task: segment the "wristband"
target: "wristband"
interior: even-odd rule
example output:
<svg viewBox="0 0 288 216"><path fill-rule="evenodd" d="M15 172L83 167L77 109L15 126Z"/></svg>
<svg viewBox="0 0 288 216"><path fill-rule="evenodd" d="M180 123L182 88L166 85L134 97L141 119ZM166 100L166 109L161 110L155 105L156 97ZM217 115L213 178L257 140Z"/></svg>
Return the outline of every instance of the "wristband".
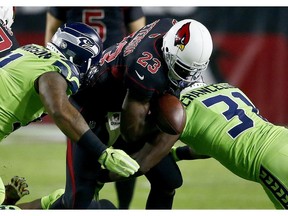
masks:
<svg viewBox="0 0 288 216"><path fill-rule="evenodd" d="M103 144L99 138L95 135L91 129L90 129L84 133L80 138L78 142L79 146L83 146L84 147L90 151L94 152L97 158L98 159L102 153L106 150L107 147Z"/></svg>
<svg viewBox="0 0 288 216"><path fill-rule="evenodd" d="M190 160L194 158L191 156L190 147L186 145L182 146L181 146L176 149L176 154L180 161L181 160Z"/></svg>

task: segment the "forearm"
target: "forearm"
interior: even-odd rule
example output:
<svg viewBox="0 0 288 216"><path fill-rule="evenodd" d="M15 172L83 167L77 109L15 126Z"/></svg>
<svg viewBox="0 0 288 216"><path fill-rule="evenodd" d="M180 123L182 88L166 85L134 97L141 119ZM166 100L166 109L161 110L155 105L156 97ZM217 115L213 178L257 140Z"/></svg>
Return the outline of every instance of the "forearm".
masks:
<svg viewBox="0 0 288 216"><path fill-rule="evenodd" d="M175 154L177 155L175 155L177 159L177 161L182 160L188 160L203 159L210 158L210 156L204 155L199 154L194 151L193 149L188 146L184 145L186 146L180 146L175 149Z"/></svg>
<svg viewBox="0 0 288 216"><path fill-rule="evenodd" d="M86 132L90 129L86 122L83 118L81 114L73 107L70 105L60 112L49 113L49 114L54 121L58 128L68 137L74 142L78 142L85 132Z"/></svg>
<svg viewBox="0 0 288 216"><path fill-rule="evenodd" d="M146 173L147 172L153 167L157 164L167 155L168 155L172 147L179 137L179 135L170 135L166 133L160 132L158 132L153 139L150 140L146 142L144 146L139 151L132 155L139 164L140 165L140 169L139 169L142 173Z"/></svg>
<svg viewBox="0 0 288 216"><path fill-rule="evenodd" d="M128 89L125 98L122 105L121 118L120 129L121 135L126 142L129 143L137 142L141 140L145 140L151 133L154 133L154 129L156 129L155 122L151 120L150 111L150 98L143 98L129 90Z"/></svg>
<svg viewBox="0 0 288 216"><path fill-rule="evenodd" d="M83 146L95 154L95 158L98 159L104 150L107 148L94 133L90 129L88 125L80 113L71 105L67 103L68 108L64 109L61 113L55 113L51 114L53 119L55 123L64 134L73 141L78 143L79 145Z"/></svg>
<svg viewBox="0 0 288 216"><path fill-rule="evenodd" d="M159 132L151 139L151 141L145 143L143 147L137 152L132 155L133 158L137 161L140 166L140 167L139 171L132 176L130 177L135 177L140 176L144 174L157 164L170 152L171 148L179 137L179 135L170 135L165 133ZM105 183L103 182L108 182L121 181L127 179L120 176L107 170L102 170L99 176L99 181Z"/></svg>

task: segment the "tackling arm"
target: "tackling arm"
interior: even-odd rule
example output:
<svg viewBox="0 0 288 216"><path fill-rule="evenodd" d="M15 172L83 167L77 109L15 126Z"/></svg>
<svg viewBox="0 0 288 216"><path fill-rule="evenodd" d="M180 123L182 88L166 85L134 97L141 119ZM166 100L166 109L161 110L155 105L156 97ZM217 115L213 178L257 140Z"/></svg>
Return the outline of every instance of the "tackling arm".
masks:
<svg viewBox="0 0 288 216"><path fill-rule="evenodd" d="M139 163L140 167L139 171L143 174L144 174L157 164L167 155L168 155L172 147L178 139L180 135L172 135L162 132L158 132L152 140L145 143L145 145L139 151L132 155L133 158Z"/></svg>
<svg viewBox="0 0 288 216"><path fill-rule="evenodd" d="M129 23L128 25L129 29L129 33L132 33L138 30L144 26L145 26L146 22L146 18L144 17L143 17L139 18L139 19Z"/></svg>
<svg viewBox="0 0 288 216"><path fill-rule="evenodd" d="M68 137L77 142L83 134L89 130L89 128L82 116L69 101L66 93L67 87L67 82L60 74L53 72L49 73L46 73L41 76L38 81L39 94L42 101L46 110L55 123L64 134Z"/></svg>
<svg viewBox="0 0 288 216"><path fill-rule="evenodd" d="M127 143L136 142L140 140L142 140L147 137L155 131L156 129L155 123L149 120L149 116L150 102L149 100L142 100L136 99L128 89L122 106L121 117L120 131L123 138Z"/></svg>
<svg viewBox="0 0 288 216"><path fill-rule="evenodd" d="M172 135L162 132L158 131L149 142L148 140L141 149L137 152L132 155L133 158L137 161L140 166L140 168L138 172L134 175L131 177L136 177L144 174L157 164L170 152L171 148L179 138L179 135ZM120 181L126 179L114 173L107 170L102 170L99 179L100 182L107 182Z"/></svg>
<svg viewBox="0 0 288 216"><path fill-rule="evenodd" d="M78 143L78 145L83 146L95 154L95 158L99 160L97 161L106 168L123 176L127 177L134 174L139 169L139 165L123 151L115 149L115 150L108 149L94 133L90 129L85 120L75 107L70 103L66 94L67 84L64 78L59 73L54 72L42 74L38 80L38 84L39 94L45 108L48 113L62 132L72 140Z"/></svg>

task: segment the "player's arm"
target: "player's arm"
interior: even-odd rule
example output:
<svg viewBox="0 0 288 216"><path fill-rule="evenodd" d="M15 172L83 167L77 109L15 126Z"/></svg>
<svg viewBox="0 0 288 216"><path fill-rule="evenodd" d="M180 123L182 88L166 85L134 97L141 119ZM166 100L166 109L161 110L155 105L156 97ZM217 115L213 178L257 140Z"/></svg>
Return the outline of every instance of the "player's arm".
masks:
<svg viewBox="0 0 288 216"><path fill-rule="evenodd" d="M144 17L143 17L139 18L139 19L129 23L128 25L129 33L132 33L136 31L145 26L146 22L146 18Z"/></svg>
<svg viewBox="0 0 288 216"><path fill-rule="evenodd" d="M133 158L137 161L140 166L140 168L138 172L132 176L130 177L135 177L140 176L144 174L161 161L170 151L172 147L178 139L180 135L171 135L163 132L159 132L155 134L152 138L151 136L151 141L147 141L141 149L137 152L132 155ZM98 182L108 182L121 181L128 178L124 178L116 174L117 173L110 172L107 170L101 170L98 180L100 181Z"/></svg>
<svg viewBox="0 0 288 216"><path fill-rule="evenodd" d="M131 7L127 10L129 11L125 11L124 15L129 17L124 18L126 19L124 20L129 20L126 23L128 30L129 33L132 33L138 30L146 25L146 18L143 11L142 7Z"/></svg>
<svg viewBox="0 0 288 216"><path fill-rule="evenodd" d="M107 169L117 173L122 176L127 177L134 174L139 168L137 162L127 155L124 151L115 149L115 150L108 149L92 131L82 116L77 110L69 101L66 92L68 85L63 76L56 72L49 72L42 75L38 78L38 91L42 102L46 110L55 123L63 133L78 144L95 154L96 160Z"/></svg>
<svg viewBox="0 0 288 216"><path fill-rule="evenodd" d="M60 74L55 72L46 73L41 76L38 80L38 88L40 97L43 103L46 110L55 123L60 129L63 133L74 141L77 142L83 134L89 130L89 128L87 124L80 113L72 106L68 99L66 92L68 85L66 81Z"/></svg>
<svg viewBox="0 0 288 216"><path fill-rule="evenodd" d="M186 122L186 118L185 111L179 100L175 97L171 97L171 95L166 95L158 99L158 105L155 106L158 108L153 110L154 114L151 115L155 122L161 121L161 130L157 129L156 130L152 129L152 132L145 139L145 143L141 149L136 153L133 154L133 158L137 161L140 166L139 172L136 174L139 175L144 174L157 164L167 155L168 155L172 147L178 139L184 127ZM111 173L106 176L107 180L103 177L102 181L106 182L109 178L112 180L119 180L115 174ZM169 133L172 129L176 129L175 132L177 133ZM166 133L164 131L164 129L170 131ZM129 100L133 100L133 95ZM161 116L161 118L155 118L155 114L156 117ZM152 127L148 127L147 130L151 129ZM177 112L174 112L176 108ZM183 118L179 118L180 115ZM173 107L171 106L173 103ZM174 117L177 116L177 118Z"/></svg>
<svg viewBox="0 0 288 216"><path fill-rule="evenodd" d="M154 121L150 121L149 118L150 101L143 99L138 99L136 95L134 94L128 89L122 106L121 117L120 131L123 138L127 143L137 142L144 139L144 138L149 137L150 134L154 132L153 128L156 129Z"/></svg>
<svg viewBox="0 0 288 216"><path fill-rule="evenodd" d="M144 174L161 161L164 157L168 155L172 147L178 139L180 135L172 135L162 132L159 131L151 140L146 142L142 148L136 153L131 156L137 161L140 166L140 174Z"/></svg>
<svg viewBox="0 0 288 216"><path fill-rule="evenodd" d="M190 160L201 159L205 159L210 158L210 156L198 154L194 149L190 147L185 145L186 146L181 146L175 147L177 146L172 147L171 152L171 153L173 157L176 162L182 160Z"/></svg>
<svg viewBox="0 0 288 216"><path fill-rule="evenodd" d="M54 34L57 30L58 28L63 22L55 17L48 11L46 14L46 19L45 36L45 45L47 45L47 44L51 39Z"/></svg>

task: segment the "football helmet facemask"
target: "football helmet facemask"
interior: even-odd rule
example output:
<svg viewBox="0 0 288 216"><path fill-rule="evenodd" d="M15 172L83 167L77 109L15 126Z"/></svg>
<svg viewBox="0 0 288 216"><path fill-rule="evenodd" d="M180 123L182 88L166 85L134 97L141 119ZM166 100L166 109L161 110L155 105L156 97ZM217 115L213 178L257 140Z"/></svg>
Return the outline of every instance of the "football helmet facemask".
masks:
<svg viewBox="0 0 288 216"><path fill-rule="evenodd" d="M168 76L171 82L177 87L181 89L185 88L191 85L200 78L202 72L207 68L212 51L213 47L212 40L211 36L208 30L204 25L199 22L192 19L186 19L176 23L163 37L163 44L162 48L164 56L165 62L167 63L169 71Z"/></svg>
<svg viewBox="0 0 288 216"><path fill-rule="evenodd" d="M61 54L69 60L79 69L80 75L80 80L82 80L88 72L90 67L97 65L101 57L103 49L103 44L101 39L96 30L89 26L83 23L77 22L75 23L65 24L58 28L58 29L51 39L50 43L47 43L47 48L51 50Z"/></svg>

